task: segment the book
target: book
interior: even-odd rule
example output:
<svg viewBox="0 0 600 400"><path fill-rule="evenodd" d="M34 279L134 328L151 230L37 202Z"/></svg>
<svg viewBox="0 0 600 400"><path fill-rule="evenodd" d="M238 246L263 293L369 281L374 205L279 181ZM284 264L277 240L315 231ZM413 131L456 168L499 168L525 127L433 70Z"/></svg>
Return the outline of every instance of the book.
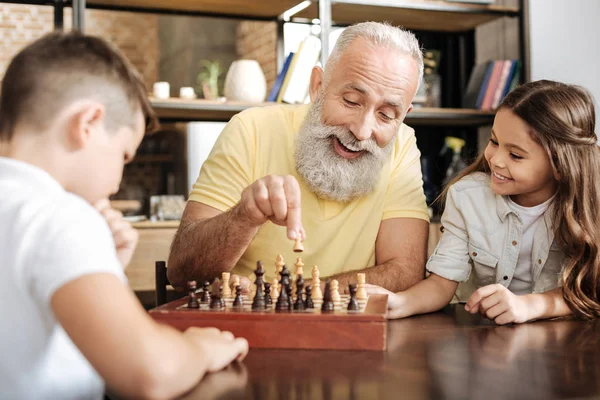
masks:
<svg viewBox="0 0 600 400"><path fill-rule="evenodd" d="M490 80L488 85L486 89L485 95L481 109L486 110L492 110L492 105L493 97L499 81L502 70L503 64L501 61L494 61L494 66Z"/></svg>
<svg viewBox="0 0 600 400"><path fill-rule="evenodd" d="M508 60L503 60L505 61L500 61L502 67L500 76L497 87L495 91L491 105L491 109L496 109L499 105L502 99L503 99L502 95L509 80L509 76L512 65L512 61Z"/></svg>
<svg viewBox="0 0 600 400"><path fill-rule="evenodd" d="M299 53L300 53L303 46L303 42L301 42L298 48L298 51L293 54L291 61L286 74L284 78L283 83L280 90L277 98L277 102L282 102L283 95L289 84L291 76L297 62Z"/></svg>
<svg viewBox="0 0 600 400"><path fill-rule="evenodd" d="M492 61L487 61L487 62L479 64L474 67L472 72L464 95L462 101L462 108L477 108L477 100L482 87L485 81L487 71Z"/></svg>
<svg viewBox="0 0 600 400"><path fill-rule="evenodd" d="M494 66L494 62L492 61L488 61L488 64L484 79L479 91L475 108L480 109L482 108L482 106L486 91L487 87L489 84L493 70Z"/></svg>
<svg viewBox="0 0 600 400"><path fill-rule="evenodd" d="M304 40L300 50L298 52L296 63L291 73L289 83L283 92L282 101L289 104L303 103L309 90L310 78L312 70L319 58L321 49L321 44L320 39L315 36L310 35Z"/></svg>
<svg viewBox="0 0 600 400"><path fill-rule="evenodd" d="M520 79L521 67L521 61L519 60L514 60L513 64L513 68L511 71L511 75L510 75L508 84L505 89L505 91L503 95L503 99L509 93L516 88L519 83Z"/></svg>
<svg viewBox="0 0 600 400"><path fill-rule="evenodd" d="M291 51L286 58L283 65L281 70L278 75L271 91L268 97L267 101L272 102L276 101L284 81L285 77L287 73L293 57L295 53Z"/></svg>

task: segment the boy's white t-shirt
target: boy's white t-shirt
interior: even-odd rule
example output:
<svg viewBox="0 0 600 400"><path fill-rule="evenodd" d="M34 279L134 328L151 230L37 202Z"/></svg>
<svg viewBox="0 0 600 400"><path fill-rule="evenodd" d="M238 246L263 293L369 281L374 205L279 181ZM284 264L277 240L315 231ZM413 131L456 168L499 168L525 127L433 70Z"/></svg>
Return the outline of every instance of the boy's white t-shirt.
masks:
<svg viewBox="0 0 600 400"><path fill-rule="evenodd" d="M85 200L66 191L56 180L43 170L26 163L0 157L0 262L3 280L0 292L0 313L2 320L0 327L0 397L14 399L102 399L105 385L94 369L71 341L54 317L50 303L53 294L65 284L84 275L99 273L112 273L126 284L124 272L117 257L111 232L104 218Z"/></svg>

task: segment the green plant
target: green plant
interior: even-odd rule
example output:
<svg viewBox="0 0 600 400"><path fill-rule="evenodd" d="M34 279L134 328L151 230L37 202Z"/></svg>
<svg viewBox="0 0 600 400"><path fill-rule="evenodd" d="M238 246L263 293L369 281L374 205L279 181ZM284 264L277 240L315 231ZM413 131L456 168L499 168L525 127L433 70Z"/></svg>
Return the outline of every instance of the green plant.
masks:
<svg viewBox="0 0 600 400"><path fill-rule="evenodd" d="M219 60L201 60L200 63L201 68L196 80L196 93L201 94L206 99L216 100L219 96L219 83L224 74L223 66Z"/></svg>

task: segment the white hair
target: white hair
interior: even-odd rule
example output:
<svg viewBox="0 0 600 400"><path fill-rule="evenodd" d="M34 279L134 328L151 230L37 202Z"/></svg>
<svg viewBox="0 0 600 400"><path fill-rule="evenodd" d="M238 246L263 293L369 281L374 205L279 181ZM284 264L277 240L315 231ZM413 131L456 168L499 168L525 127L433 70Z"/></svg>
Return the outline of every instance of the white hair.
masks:
<svg viewBox="0 0 600 400"><path fill-rule="evenodd" d="M419 71L419 86L423 76L423 52L415 35L411 32L399 27L395 27L387 23L371 22L362 22L348 27L341 33L331 54L326 64L324 81L328 82L331 74L344 51L356 38L362 38L375 45L398 50L412 57L417 63Z"/></svg>

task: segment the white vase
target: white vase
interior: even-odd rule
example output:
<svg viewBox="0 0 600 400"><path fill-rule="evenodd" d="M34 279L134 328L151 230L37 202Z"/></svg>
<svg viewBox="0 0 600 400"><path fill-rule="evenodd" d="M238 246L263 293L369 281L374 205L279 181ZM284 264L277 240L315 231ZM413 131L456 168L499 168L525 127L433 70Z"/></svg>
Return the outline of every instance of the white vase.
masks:
<svg viewBox="0 0 600 400"><path fill-rule="evenodd" d="M230 67L227 73L224 88L225 96L227 100L248 102L260 102L264 101L266 94L266 80L263 72L259 64L256 60L251 60L241 59L233 62Z"/></svg>

